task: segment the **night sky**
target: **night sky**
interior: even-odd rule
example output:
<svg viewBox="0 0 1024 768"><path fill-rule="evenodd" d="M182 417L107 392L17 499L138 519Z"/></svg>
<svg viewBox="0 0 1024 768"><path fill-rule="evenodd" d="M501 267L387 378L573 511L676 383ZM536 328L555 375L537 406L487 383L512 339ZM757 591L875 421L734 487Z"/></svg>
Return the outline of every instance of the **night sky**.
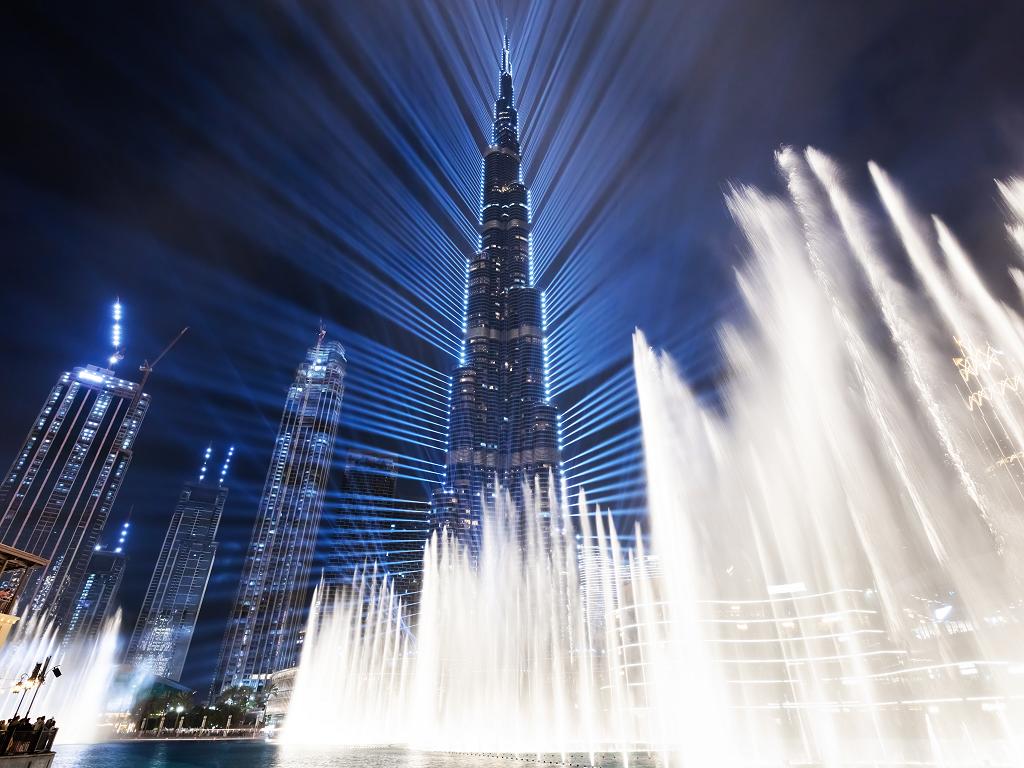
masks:
<svg viewBox="0 0 1024 768"><path fill-rule="evenodd" d="M7 4L0 22L4 114L0 183L3 246L0 462L11 461L58 373L109 355L109 306L117 295L125 305L127 358L117 369L128 375L186 325L192 329L152 375L152 404L108 531L134 508L128 572L122 592L125 628L131 628L181 482L195 474L206 443L237 445L217 563L184 678L199 689L208 686L287 387L320 322L350 350L342 448L379 448L408 458L402 495L424 501L443 455L443 433L414 418L425 402L388 378L385 369L430 378L450 371L461 306L461 258L474 247L481 151L487 143L503 16L509 16L526 180L532 191L537 282L549 292L553 393L563 411L603 384L616 394L618 409L578 409L573 427L583 436L566 454L636 432L628 369L632 328L674 353L694 383L712 389L716 373L715 325L736 313L732 276L744 253L722 202L728 182L750 183L781 193L772 154L782 144L818 146L844 164L856 189L868 190L866 162L873 158L905 186L916 206L947 221L993 277L1010 256L992 179L1024 173L1024 76L1020 44L1024 6L1014 2L621 2L259 2ZM603 500L634 513L643 506L636 441L625 438L604 464L616 481L593 480Z"/></svg>

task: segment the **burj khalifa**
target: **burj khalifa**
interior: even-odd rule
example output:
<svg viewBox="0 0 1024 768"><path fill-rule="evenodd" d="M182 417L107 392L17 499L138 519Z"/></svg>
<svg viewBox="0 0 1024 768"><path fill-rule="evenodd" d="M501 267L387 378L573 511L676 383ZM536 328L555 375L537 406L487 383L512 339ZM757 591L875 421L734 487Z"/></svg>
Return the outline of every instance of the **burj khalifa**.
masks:
<svg viewBox="0 0 1024 768"><path fill-rule="evenodd" d="M503 45L499 89L494 109L492 138L483 158L480 249L469 257L465 332L461 363L452 373L449 432L445 482L432 498L432 523L435 530L446 528L459 538L473 541L485 508L502 488L521 504L525 492L540 492L538 508L546 514L550 489L560 487L560 457L557 411L547 391L543 296L531 276L529 193L521 178L521 155L507 33Z"/></svg>

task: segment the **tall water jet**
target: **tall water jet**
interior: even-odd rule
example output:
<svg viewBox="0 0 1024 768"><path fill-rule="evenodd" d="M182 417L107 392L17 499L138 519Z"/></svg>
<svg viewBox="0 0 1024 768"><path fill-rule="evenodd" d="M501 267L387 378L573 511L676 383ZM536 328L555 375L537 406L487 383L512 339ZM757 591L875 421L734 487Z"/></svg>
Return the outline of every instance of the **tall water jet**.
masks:
<svg viewBox="0 0 1024 768"><path fill-rule="evenodd" d="M1008 233L1020 252L1021 257L1024 258L1024 179L1014 177L1005 181L996 181L997 186L1012 219L1007 225Z"/></svg>
<svg viewBox="0 0 1024 768"><path fill-rule="evenodd" d="M20 707L19 716L25 714L31 701L31 714L56 718L58 728L57 743L88 743L100 740L99 723L107 708L107 702L115 672L120 612L108 621L95 637L73 639L65 642L51 624L34 618L18 626L0 653L0 680L9 685L25 674L31 673L36 663L51 657L51 667L58 666L61 671L60 678L48 673L45 683L36 690L28 693ZM7 718L12 716L19 701L13 696L8 698L0 717Z"/></svg>
<svg viewBox="0 0 1024 768"><path fill-rule="evenodd" d="M414 642L390 585L372 570L328 602L319 597L307 630L307 638L282 736L284 743L382 744L398 742L426 749L544 753L588 752L630 749L635 742L628 686L618 667L621 656L618 607L611 585L623 583L624 564L614 527L598 513L594 516L593 551L584 556L577 547L567 506L548 501L562 516L549 521L536 513L542 508L531 494L525 493L525 520L507 494L501 494L485 514L478 556L448 535L433 536L425 550L423 584Z"/></svg>
<svg viewBox="0 0 1024 768"><path fill-rule="evenodd" d="M1015 736L1024 726L1021 708L1024 636L1020 627L1021 483L1019 460L1022 405L1015 384L1020 357L1020 317L988 292L945 226L923 224L885 173L872 165L872 177L921 286L914 291L894 280L861 212L845 191L833 162L819 153L784 150L778 160L790 193L789 202L746 188L733 189L728 205L750 246L751 260L738 279L748 311L747 327L722 331L722 345L729 376L720 409L704 407L667 360L652 353L638 335L636 369L644 427L653 548L699 570L691 598L670 597L666 608L673 624L698 628L725 680L699 676L740 717L718 714L716 728L725 728L746 762L799 760L828 766L868 761L956 764L973 761L1020 762ZM681 746L683 761L700 760L708 747Z"/></svg>

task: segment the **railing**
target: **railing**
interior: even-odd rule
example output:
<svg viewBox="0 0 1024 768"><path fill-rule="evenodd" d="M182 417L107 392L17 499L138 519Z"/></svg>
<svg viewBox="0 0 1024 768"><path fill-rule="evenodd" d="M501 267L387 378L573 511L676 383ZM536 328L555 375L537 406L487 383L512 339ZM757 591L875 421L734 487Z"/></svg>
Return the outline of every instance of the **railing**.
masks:
<svg viewBox="0 0 1024 768"><path fill-rule="evenodd" d="M58 728L44 729L37 731L26 728L12 728L0 734L0 756L51 752Z"/></svg>
<svg viewBox="0 0 1024 768"><path fill-rule="evenodd" d="M261 735L261 729L256 727L234 728L183 728L165 727L123 732L117 732L117 737L121 739L229 739L256 738Z"/></svg>

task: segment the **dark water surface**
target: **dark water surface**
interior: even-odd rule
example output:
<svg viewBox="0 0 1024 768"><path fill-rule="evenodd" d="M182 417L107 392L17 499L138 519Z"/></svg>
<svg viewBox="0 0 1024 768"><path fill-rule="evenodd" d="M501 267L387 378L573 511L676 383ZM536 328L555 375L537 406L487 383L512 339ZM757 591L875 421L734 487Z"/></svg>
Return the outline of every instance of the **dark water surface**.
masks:
<svg viewBox="0 0 1024 768"><path fill-rule="evenodd" d="M258 741L228 741L214 742L192 741L128 741L89 745L58 745L53 768L372 768L535 768L557 762L557 758L539 761L535 758L492 757L423 752L396 748L333 749L285 747Z"/></svg>
<svg viewBox="0 0 1024 768"><path fill-rule="evenodd" d="M397 748L349 749L332 749L283 747L262 742L246 741L203 742L198 741L166 741L162 742L120 742L90 745L58 745L54 768L366 768L493 768L510 765L510 760L416 752ZM520 767L533 764L516 762Z"/></svg>

